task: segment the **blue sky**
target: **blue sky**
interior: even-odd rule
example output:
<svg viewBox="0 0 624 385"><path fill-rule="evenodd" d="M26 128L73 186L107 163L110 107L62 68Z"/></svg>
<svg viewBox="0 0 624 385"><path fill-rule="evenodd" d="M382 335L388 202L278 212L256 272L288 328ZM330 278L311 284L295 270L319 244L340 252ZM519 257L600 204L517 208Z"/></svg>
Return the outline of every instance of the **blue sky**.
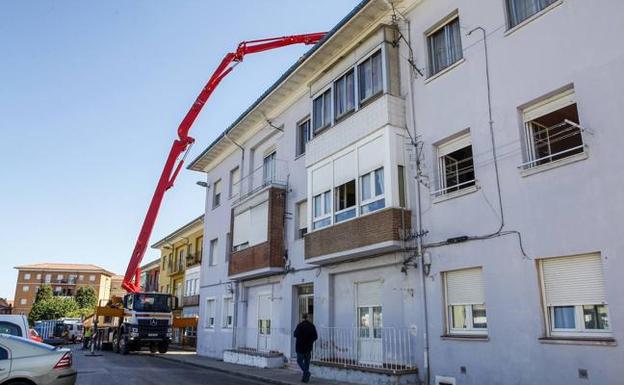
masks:
<svg viewBox="0 0 624 385"><path fill-rule="evenodd" d="M118 273L123 274L155 185L180 121L224 54L242 40L329 30L357 4L358 0L256 1L233 0L225 2L201 1L66 1L4 1L0 4L0 296L13 299L17 265L44 262L94 263ZM204 109L191 132L197 141L190 155L191 160L199 153L309 47L293 46L249 56L220 86ZM204 178L202 174L184 170L173 189L166 195L151 241L155 240L202 213L204 204L204 190L194 183ZM149 249L144 261L155 259L157 252Z"/></svg>

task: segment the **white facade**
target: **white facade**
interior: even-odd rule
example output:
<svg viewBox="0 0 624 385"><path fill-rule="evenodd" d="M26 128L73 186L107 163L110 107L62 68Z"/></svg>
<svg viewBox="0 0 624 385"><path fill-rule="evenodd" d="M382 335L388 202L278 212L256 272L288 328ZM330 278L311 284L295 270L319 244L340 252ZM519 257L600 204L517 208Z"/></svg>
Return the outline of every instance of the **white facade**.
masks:
<svg viewBox="0 0 624 385"><path fill-rule="evenodd" d="M222 199L215 208L212 190L207 192L204 249L214 246L214 258L202 260L198 353L222 359L224 350L245 347L294 357L292 332L302 312L310 312L325 344L318 343L314 358L331 362L338 354L326 346L340 344L352 371L346 376L320 365L317 373L372 384L380 379L366 368L386 367L392 361L400 370L418 366L418 377L442 384L562 384L585 383L617 384L624 376L621 366L624 313L617 296L624 288L617 277L624 271L618 221L624 207L617 194L624 136L618 125L617 107L622 105L624 50L619 42L624 35L623 5L615 1L587 2L564 0L549 2L511 0L395 1L397 26L405 39L392 32L392 10L385 1L364 1L325 43L292 71L259 102L272 123L253 118L258 106L251 109L190 166L206 173L209 185L221 179ZM272 155L277 172L286 174L284 266L229 276L228 265L232 251L261 244L272 235L265 226L269 213L240 201L239 188L254 184L253 175L264 172ZM392 240L306 258L306 241L372 214L399 208L411 210L411 241ZM381 52L380 93L363 101L359 70L377 51ZM334 97L353 70L354 98L341 106L321 100L328 95ZM487 34L492 129L495 141L496 163L492 149L483 35L479 27ZM298 156L298 128L309 115L314 135ZM422 260L415 248L419 214L422 218ZM545 8L531 16L515 7L522 3ZM425 365L424 331L428 330L429 368ZM230 183L230 176L243 177L243 183ZM427 298L426 325L422 294ZM420 267L425 269L426 280L420 281ZM499 195L505 220L502 229ZM420 211L416 180L420 180ZM262 211L254 222L254 207Z"/></svg>

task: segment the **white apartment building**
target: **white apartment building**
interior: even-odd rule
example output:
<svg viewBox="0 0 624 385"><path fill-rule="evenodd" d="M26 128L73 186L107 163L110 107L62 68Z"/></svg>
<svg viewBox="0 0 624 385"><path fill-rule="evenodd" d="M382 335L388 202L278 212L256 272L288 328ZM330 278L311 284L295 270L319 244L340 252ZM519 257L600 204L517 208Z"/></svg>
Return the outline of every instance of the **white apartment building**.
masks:
<svg viewBox="0 0 624 385"><path fill-rule="evenodd" d="M624 64L622 4L616 1L585 2L578 0L442 0L402 1L364 0L250 107L188 167L207 174L204 247L208 252L201 266L198 354L267 366L295 356L291 333L303 313L310 313L321 335L315 346L313 375L364 383L497 384L616 384L624 381L622 338L624 311L616 296L624 290L619 275L624 270L618 220L624 213L624 202L617 197L624 133L618 129L617 106L623 106Z"/></svg>

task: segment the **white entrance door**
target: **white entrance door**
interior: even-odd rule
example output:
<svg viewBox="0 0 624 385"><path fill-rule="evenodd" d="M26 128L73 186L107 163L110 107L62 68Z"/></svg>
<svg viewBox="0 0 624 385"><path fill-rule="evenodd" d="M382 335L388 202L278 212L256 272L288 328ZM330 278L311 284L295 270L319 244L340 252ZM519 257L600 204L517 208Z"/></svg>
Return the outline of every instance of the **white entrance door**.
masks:
<svg viewBox="0 0 624 385"><path fill-rule="evenodd" d="M381 281L374 281L372 282L357 283L358 307L357 305L358 343L358 361L363 364L370 365L381 365L383 361L382 329L383 325L383 315L381 303Z"/></svg>
<svg viewBox="0 0 624 385"><path fill-rule="evenodd" d="M260 294L258 297L258 318L257 349L260 351L267 351L271 350L271 294Z"/></svg>

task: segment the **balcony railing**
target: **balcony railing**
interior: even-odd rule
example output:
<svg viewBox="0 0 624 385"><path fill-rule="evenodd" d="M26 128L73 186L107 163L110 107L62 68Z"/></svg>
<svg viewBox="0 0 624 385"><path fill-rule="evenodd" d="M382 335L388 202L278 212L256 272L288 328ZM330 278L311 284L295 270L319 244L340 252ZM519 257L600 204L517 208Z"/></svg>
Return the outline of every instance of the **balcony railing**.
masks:
<svg viewBox="0 0 624 385"><path fill-rule="evenodd" d="M199 305L200 297L199 295L193 295L189 296L184 296L183 298L182 305L183 307L192 306L197 306Z"/></svg>
<svg viewBox="0 0 624 385"><path fill-rule="evenodd" d="M202 254L201 252L197 254L191 254L187 256L186 261L186 267L190 267L197 264L201 263L202 258Z"/></svg>
<svg viewBox="0 0 624 385"><path fill-rule="evenodd" d="M337 327L317 327L319 337L314 346L313 361L346 367L372 368L386 370L393 372L416 370L417 366L413 347L415 343L415 337L413 331L407 328L393 328L389 327L377 328Z"/></svg>
<svg viewBox="0 0 624 385"><path fill-rule="evenodd" d="M269 186L286 187L288 183L288 162L283 160L274 159L257 168L250 174L240 179L240 181L232 184L231 193L230 198L234 204Z"/></svg>
<svg viewBox="0 0 624 385"><path fill-rule="evenodd" d="M292 340L290 330L282 328L235 328L235 349L239 351L253 353L266 353L283 354L285 348L289 346Z"/></svg>

